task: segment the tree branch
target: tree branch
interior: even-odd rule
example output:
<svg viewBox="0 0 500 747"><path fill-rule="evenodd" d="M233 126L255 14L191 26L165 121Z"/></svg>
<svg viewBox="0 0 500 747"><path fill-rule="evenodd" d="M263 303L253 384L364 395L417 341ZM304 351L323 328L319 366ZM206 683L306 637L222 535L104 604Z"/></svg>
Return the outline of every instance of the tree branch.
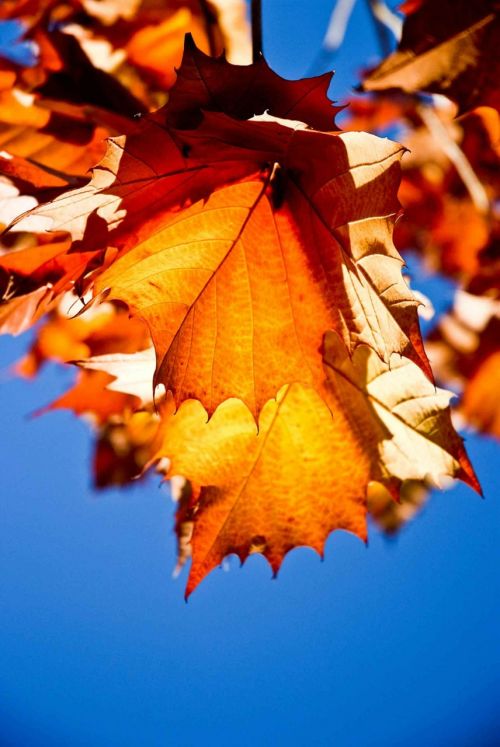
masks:
<svg viewBox="0 0 500 747"><path fill-rule="evenodd" d="M485 214L489 213L491 208L489 199L484 187L460 146L451 136L449 132L439 117L433 105L417 104L417 110L419 115L431 134L441 146L456 170L468 192L474 205L479 212Z"/></svg>
<svg viewBox="0 0 500 747"><path fill-rule="evenodd" d="M308 75L314 75L322 71L331 65L332 59L340 47L344 39L348 23L354 7L356 0L337 0L331 14L321 48L315 57L308 70Z"/></svg>
<svg viewBox="0 0 500 747"><path fill-rule="evenodd" d="M253 62L258 61L262 55L262 4L261 0L252 0L251 5L252 42L252 56Z"/></svg>
<svg viewBox="0 0 500 747"><path fill-rule="evenodd" d="M214 32L214 25L216 22L214 15L206 0L200 0L200 8L204 19L204 23L209 49L210 56L214 57L217 56L217 50Z"/></svg>
<svg viewBox="0 0 500 747"><path fill-rule="evenodd" d="M368 7L378 35L380 47L384 56L390 54L393 48L393 37L398 43L401 38L403 21L398 16L389 9L384 0L367 0Z"/></svg>

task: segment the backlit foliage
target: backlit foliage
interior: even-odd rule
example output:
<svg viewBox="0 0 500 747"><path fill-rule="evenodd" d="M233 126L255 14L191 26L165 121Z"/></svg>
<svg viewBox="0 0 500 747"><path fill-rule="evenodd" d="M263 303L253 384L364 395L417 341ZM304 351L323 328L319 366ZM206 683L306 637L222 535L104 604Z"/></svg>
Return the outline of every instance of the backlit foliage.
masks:
<svg viewBox="0 0 500 747"><path fill-rule="evenodd" d="M5 0L0 9L0 24L11 40L5 52L0 45L0 221L5 229L0 257L0 328L17 335L37 323L34 344L17 366L17 374L34 377L47 360L79 367L74 386L42 410L66 408L92 419L96 436L94 472L95 486L124 485L154 469L174 481L179 498L176 519L180 567L192 556L187 595L227 554L263 553L276 573L289 549L306 544L321 553L332 530L345 529L367 541L367 514L392 533L424 503L428 488L458 477L480 492L479 484L452 421L448 387L464 395L457 400L458 422L500 436L499 368L498 137L498 20L495 2L459 3L451 25L429 0L407 3L401 47L364 78L363 88L373 94L355 97L341 117L327 95L331 74L294 81L282 80L252 48L244 3L237 0L71 0ZM425 350L418 322L423 299L409 287L400 251L417 253L424 268L449 275L458 285L455 307L436 321ZM425 92L447 93L459 108L446 99L424 96Z"/></svg>

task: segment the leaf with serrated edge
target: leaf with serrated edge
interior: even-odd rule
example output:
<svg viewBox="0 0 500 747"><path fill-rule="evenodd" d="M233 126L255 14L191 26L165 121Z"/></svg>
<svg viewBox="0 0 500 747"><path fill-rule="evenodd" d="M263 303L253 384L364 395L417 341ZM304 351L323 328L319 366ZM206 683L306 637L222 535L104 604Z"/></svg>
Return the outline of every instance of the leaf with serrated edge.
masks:
<svg viewBox="0 0 500 747"><path fill-rule="evenodd" d="M246 122L245 128L255 128L260 139L268 137L275 143L281 135L288 147L283 157L284 201L277 206L273 170L217 190L206 200L173 215L165 215L151 235L117 261L97 279L95 290L125 302L148 323L157 353L158 366L155 381L174 393L177 402L190 397L200 399L210 412L225 399L234 395L244 400L255 414L283 384L294 381L315 385L322 379L321 346L325 330L336 329L350 350L365 342L386 360L394 350L414 357L429 372L419 335L416 308L418 303L402 279L400 258L391 241L402 147L367 134L332 135L305 130L291 130L276 122Z"/></svg>
<svg viewBox="0 0 500 747"><path fill-rule="evenodd" d="M157 457L165 455L171 460L170 473L186 475L195 485L204 486L194 513L193 562L186 591L187 596L209 571L229 553L236 553L242 561L252 552L262 552L276 573L285 554L297 545L308 545L322 555L325 540L332 530L343 527L366 540L364 488L368 479L369 461L341 409L332 414L318 395L310 388L295 384L282 389L277 398L267 403L261 412L258 431L254 420L247 408L237 400L232 399L220 405L208 423L206 412L198 401L188 401L164 424L163 443Z"/></svg>
<svg viewBox="0 0 500 747"><path fill-rule="evenodd" d="M183 536L185 523L193 523L192 548L193 560L186 593L190 594L203 577L229 553L236 553L242 561L252 552L262 552L276 573L286 552L298 545L308 545L322 553L325 540L332 530L343 527L366 539L365 515L367 486L374 479L384 483L397 498L402 482L409 479L440 485L446 478L459 477L476 489L480 489L459 437L452 428L448 404L450 393L435 389L415 363L394 355L390 367L365 345L357 349L351 362L339 338L332 332L325 341L325 368L327 376L323 389L323 400L312 388L294 384L281 389L276 400L270 400L261 411L258 428L243 403L232 399L219 406L209 421L201 403L191 400L183 403L176 414L165 414L160 448L155 458L167 457L170 461L170 474L182 474L194 484L192 503L179 514L178 535Z"/></svg>
<svg viewBox="0 0 500 747"><path fill-rule="evenodd" d="M108 232L108 244L118 246L122 255L96 279L95 292L124 302L148 323L157 354L156 383L173 392L177 404L189 397L199 398L210 413L229 396L240 397L256 415L265 402L283 385L295 381L316 386L323 377L320 346L326 330L335 329L351 352L360 344L370 345L384 361L395 351L410 356L432 377L421 342L416 309L418 303L400 275L402 261L392 243L392 228L398 204L399 162L404 149L400 145L362 133L335 134L311 130L292 121L263 116L249 121L233 117L245 115L229 97L236 76L245 79L251 104L263 106L267 82L284 87L275 112L298 113L296 84L275 77L262 62L247 70L218 59L219 78L207 74L211 85L189 87L188 108L199 100L222 110L207 112L195 130L173 130L169 124L185 97L185 71L190 65L189 49L168 106L138 124L136 134L110 143L108 153L88 187L64 195L36 212L54 219L53 228L69 227L84 243L92 239L88 218L93 209ZM299 90L314 92L315 110L325 117L327 106L316 106L321 98L312 83L304 83ZM211 71L213 63L203 56L197 62Z"/></svg>
<svg viewBox="0 0 500 747"><path fill-rule="evenodd" d="M464 448L462 439L455 431L451 422L449 403L452 393L442 389L436 389L423 374L420 368L406 358L393 355L389 364L385 364L367 346L360 347L351 359L334 334L327 334L325 342L325 367L328 379L328 387L334 390L367 449L373 451L373 461L376 466L372 479L385 481L393 485L409 479L423 481L439 487L450 478L460 478L477 491L481 490Z"/></svg>

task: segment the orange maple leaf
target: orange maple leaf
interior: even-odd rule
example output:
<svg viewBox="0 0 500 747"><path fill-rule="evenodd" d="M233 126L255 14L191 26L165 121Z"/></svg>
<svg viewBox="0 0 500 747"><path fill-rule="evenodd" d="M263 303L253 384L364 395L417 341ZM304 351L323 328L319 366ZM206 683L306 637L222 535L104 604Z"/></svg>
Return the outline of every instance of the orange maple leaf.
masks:
<svg viewBox="0 0 500 747"><path fill-rule="evenodd" d="M129 134L112 140L89 185L66 192L32 214L50 221L51 230L66 231L74 238L72 248L56 259L94 252L92 263L75 273L75 282L92 291L97 302L106 298L126 306L133 317L146 321L157 355L152 385L163 384L168 393L160 409L162 423L144 434L149 456L158 438L157 459L169 459L170 475L181 474L193 484L178 511L178 534L184 551L192 545L193 557L187 593L228 553L236 552L243 561L250 552L263 552L276 572L289 549L304 543L321 552L329 532L342 527L366 539L366 492L372 480L383 484L395 498L406 480L440 485L444 477L459 477L478 490L478 482L450 419L449 393L435 389L419 331L416 300L401 275L402 260L392 242L393 224L400 210L397 195L403 146L365 133L338 133L333 122L334 108L326 96L330 75L288 83L271 71L263 59L245 68L205 56L188 41L182 66L166 107L137 121ZM110 391L118 361L90 356L75 388L52 405L92 413L104 429L116 415L125 435L132 410L143 406L123 382ZM105 474L124 474L108 448Z"/></svg>
<svg viewBox="0 0 500 747"><path fill-rule="evenodd" d="M185 541L185 524L194 525L191 543L193 560L186 590L188 596L207 573L232 552L244 561L251 552L262 552L276 573L286 553L298 545L309 545L322 555L327 537L333 529L347 529L366 541L366 492L372 479L384 483L395 496L405 479L438 485L445 476L462 478L478 491L479 486L460 439L454 432L449 416L449 393L435 389L415 363L395 356L389 367L367 346L359 347L351 361L337 334L329 333L325 345L326 378L321 397L313 389L295 383L286 387L263 407L257 426L244 404L232 398L219 406L207 424L207 414L199 402L189 400L174 414L165 413L160 431L161 444L155 458L166 457L170 460L169 475L182 474L192 482L194 491L179 507L177 534Z"/></svg>
<svg viewBox="0 0 500 747"><path fill-rule="evenodd" d="M129 139L112 142L90 185L63 195L34 213L52 219L54 229L67 226L83 241L92 210L108 224L108 243L120 246L121 256L95 280L94 292L123 301L148 323L158 356L154 384L163 383L179 403L190 396L201 400L210 413L227 397L236 396L246 402L255 415L283 384L295 381L319 385L323 377L321 351L324 331L335 328L350 350L367 343L386 361L394 351L414 359L431 375L418 330L417 302L402 279L400 258L391 240L393 222L399 208L396 195L402 146L365 134L320 132L282 118L283 113L304 114L304 99L311 98L311 122L321 122L332 115L331 103L323 97L326 77L291 83L280 80L263 61L248 67L231 66L222 59L214 61L190 46L168 105L144 121ZM194 131L178 127L199 120L200 106L224 111L207 113ZM273 109L276 117L245 118L256 109ZM233 97L237 83L246 92L239 105Z"/></svg>
<svg viewBox="0 0 500 747"><path fill-rule="evenodd" d="M264 554L276 574L286 553L298 545L308 545L322 555L325 540L333 529L344 528L366 540L366 508L364 495L369 473L369 458L354 432L350 430L346 414L340 408L333 414L315 391L295 383L283 389L276 400L269 401L262 410L258 430L250 411L239 400L230 400L220 405L207 425L207 414L199 402L189 400L164 424L163 443L156 457L167 456L171 461L171 474L187 476L200 491L179 511L177 532L182 537L184 523L194 521L195 527L192 542L193 561L186 590L187 597L207 573L231 553L236 553L242 562L252 551Z"/></svg>

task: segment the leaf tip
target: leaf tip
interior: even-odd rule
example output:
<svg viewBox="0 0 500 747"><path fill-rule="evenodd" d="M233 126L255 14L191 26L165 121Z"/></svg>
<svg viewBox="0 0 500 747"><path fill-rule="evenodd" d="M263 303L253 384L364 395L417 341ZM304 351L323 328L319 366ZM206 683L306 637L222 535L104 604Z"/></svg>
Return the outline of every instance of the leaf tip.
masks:
<svg viewBox="0 0 500 747"><path fill-rule="evenodd" d="M482 487L467 456L464 458L460 459L461 468L457 474L457 477L474 490L483 500L485 497Z"/></svg>

